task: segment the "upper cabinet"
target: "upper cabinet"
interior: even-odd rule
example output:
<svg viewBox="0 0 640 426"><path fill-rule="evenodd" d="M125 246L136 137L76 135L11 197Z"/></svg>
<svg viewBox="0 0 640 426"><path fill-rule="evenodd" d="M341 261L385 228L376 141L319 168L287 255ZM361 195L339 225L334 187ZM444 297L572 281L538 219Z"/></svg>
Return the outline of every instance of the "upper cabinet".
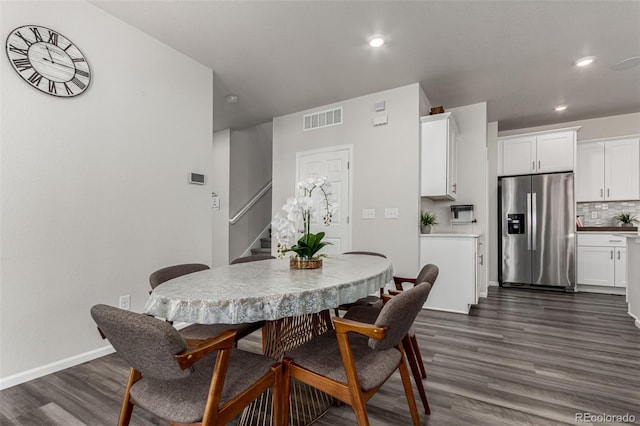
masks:
<svg viewBox="0 0 640 426"><path fill-rule="evenodd" d="M576 142L576 134L579 127L543 132L532 133L501 138L499 142L498 176L504 176L573 171L574 167L574 149Z"/></svg>
<svg viewBox="0 0 640 426"><path fill-rule="evenodd" d="M435 115L420 117L421 127L421 196L437 200L455 200L457 189L457 146L458 130L452 113L444 113Z"/></svg>
<svg viewBox="0 0 640 426"><path fill-rule="evenodd" d="M580 142L577 147L576 188L576 202L638 200L640 200L640 136L629 136L619 138L588 141Z"/></svg>

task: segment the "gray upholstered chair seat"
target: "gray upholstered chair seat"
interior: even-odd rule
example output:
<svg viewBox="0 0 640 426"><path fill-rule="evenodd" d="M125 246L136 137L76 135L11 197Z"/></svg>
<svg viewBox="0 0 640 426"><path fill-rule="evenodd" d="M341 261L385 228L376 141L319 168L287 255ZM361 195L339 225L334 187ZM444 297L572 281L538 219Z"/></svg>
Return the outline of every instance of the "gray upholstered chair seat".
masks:
<svg viewBox="0 0 640 426"><path fill-rule="evenodd" d="M274 401L272 415L274 424L282 424L279 382L282 375L282 365L265 356L232 348L236 339L236 332L228 330L219 335L203 341L186 341L174 327L165 321L146 315L100 304L91 307L91 315L98 326L102 336L107 338L116 351L131 368L122 404L118 425L128 426L135 405L173 424L198 424L202 426L210 426L228 423L236 416L254 399L269 388L273 387Z"/></svg>
<svg viewBox="0 0 640 426"><path fill-rule="evenodd" d="M377 309L372 307L358 306L354 306L345 313L344 318L369 324L374 324L376 319L380 313L381 309Z"/></svg>
<svg viewBox="0 0 640 426"><path fill-rule="evenodd" d="M227 330L237 330L238 339L244 337L260 328L261 323L246 323L244 324L193 324L179 330L181 337L185 339L205 340L213 336L218 335Z"/></svg>
<svg viewBox="0 0 640 426"><path fill-rule="evenodd" d="M315 372L331 379L346 383L347 379L335 332L332 330L319 337L312 340L289 352L285 356L292 359L297 365ZM375 388L384 383L397 368L401 358L400 352L394 348L384 350L374 351L369 347L369 338L351 333L348 338L356 361L356 369L362 390L367 391Z"/></svg>
<svg viewBox="0 0 640 426"><path fill-rule="evenodd" d="M143 377L131 387L130 394L136 405L174 423L194 423L202 420L208 396L209 387L216 361L217 351L195 363L192 367L192 374L181 380L159 380L151 378ZM222 405L255 383L274 363L273 359L257 354L233 349L229 366L226 375L220 403Z"/></svg>

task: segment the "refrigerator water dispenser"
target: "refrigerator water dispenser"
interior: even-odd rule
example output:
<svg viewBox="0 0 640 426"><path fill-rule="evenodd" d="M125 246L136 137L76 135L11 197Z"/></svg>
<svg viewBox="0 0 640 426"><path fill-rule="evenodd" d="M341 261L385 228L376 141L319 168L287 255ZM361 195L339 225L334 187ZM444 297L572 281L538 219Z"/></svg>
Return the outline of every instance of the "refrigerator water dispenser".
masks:
<svg viewBox="0 0 640 426"><path fill-rule="evenodd" d="M525 214L507 214L507 234L525 234Z"/></svg>

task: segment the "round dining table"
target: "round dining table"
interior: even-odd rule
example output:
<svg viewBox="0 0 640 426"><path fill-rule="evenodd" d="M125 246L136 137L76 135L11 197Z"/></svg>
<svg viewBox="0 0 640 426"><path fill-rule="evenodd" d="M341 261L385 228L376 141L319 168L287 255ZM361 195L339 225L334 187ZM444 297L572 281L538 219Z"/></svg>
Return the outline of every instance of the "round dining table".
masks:
<svg viewBox="0 0 640 426"><path fill-rule="evenodd" d="M341 254L325 258L322 267L317 269L290 269L289 259L275 259L215 267L175 278L160 285L153 290L144 308L145 313L172 321L203 324L236 324L261 321L274 321L284 318L316 313L355 301L379 290L392 280L393 271L391 262L384 257L356 254Z"/></svg>
<svg viewBox="0 0 640 426"><path fill-rule="evenodd" d="M375 293L393 280L393 268L391 262L384 257L358 254L341 254L323 258L323 267L316 269L291 269L288 259L273 259L215 267L175 278L156 287L152 292L144 308L144 313L172 321L203 324L236 324L266 321L262 332L263 350L265 354L279 360L288 351L333 328L329 310ZM291 424L303 425L312 423L330 407L332 400L327 395L313 389L298 389L302 383L292 384L292 407L296 407L297 416L290 416ZM257 419L256 412L263 412L271 397L267 394L262 401L255 401L252 407L244 412L238 424L245 425L261 424L265 419Z"/></svg>

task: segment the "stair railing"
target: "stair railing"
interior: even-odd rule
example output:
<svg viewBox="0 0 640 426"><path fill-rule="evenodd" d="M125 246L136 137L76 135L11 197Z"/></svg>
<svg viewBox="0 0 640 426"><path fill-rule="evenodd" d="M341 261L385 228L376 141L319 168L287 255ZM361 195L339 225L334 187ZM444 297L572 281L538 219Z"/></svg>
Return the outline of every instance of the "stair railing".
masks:
<svg viewBox="0 0 640 426"><path fill-rule="evenodd" d="M239 221L272 187L272 181L269 181L245 206L229 220L229 223L233 225Z"/></svg>

